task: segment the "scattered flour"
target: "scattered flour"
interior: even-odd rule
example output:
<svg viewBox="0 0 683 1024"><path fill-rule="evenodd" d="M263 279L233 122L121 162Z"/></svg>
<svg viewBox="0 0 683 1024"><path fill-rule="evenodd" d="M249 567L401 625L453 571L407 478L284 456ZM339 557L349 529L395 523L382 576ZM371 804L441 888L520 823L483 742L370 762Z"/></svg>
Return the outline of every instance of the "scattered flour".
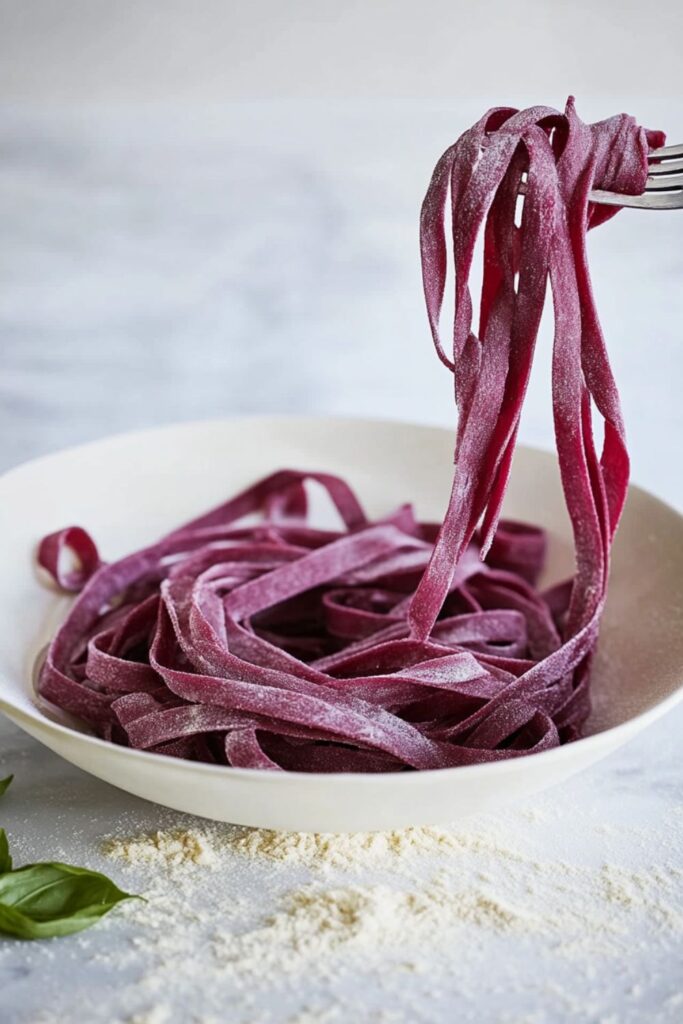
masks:
<svg viewBox="0 0 683 1024"><path fill-rule="evenodd" d="M287 893L280 910L266 920L263 926L240 934L228 934L217 939L214 948L217 959L227 966L232 965L241 978L266 971L287 973L310 970L314 963L326 967L339 952L362 957L364 961L387 952L413 954L436 937L447 938L460 926L469 925L503 931L524 925L524 917L515 909L485 891L475 890L455 894L449 891L446 878L440 877L416 890L396 890L383 885L322 889L309 885Z"/></svg>
<svg viewBox="0 0 683 1024"><path fill-rule="evenodd" d="M343 1017L341 1007L333 1006L322 1010L307 1009L288 1018L286 1024L348 1024L348 1018ZM369 1014L366 1018L367 1024L409 1024L409 1019L399 1012L389 1011L380 1009Z"/></svg>
<svg viewBox="0 0 683 1024"><path fill-rule="evenodd" d="M489 830L459 832L437 827L417 827L385 832L340 834L332 833L306 833L240 828L209 824L185 830L175 828L128 836L111 836L102 842L102 853L129 866L151 865L171 869L188 866L217 867L221 856L232 853L257 860L263 859L276 864L304 866L318 872L349 871L357 868L384 865L399 869L416 857L441 857L462 854L493 854L499 859L522 862L524 857L501 837Z"/></svg>
<svg viewBox="0 0 683 1024"><path fill-rule="evenodd" d="M128 1020L127 1024L167 1024L171 1016L171 1010L166 1004L159 1004L146 1011L132 1015Z"/></svg>
<svg viewBox="0 0 683 1024"><path fill-rule="evenodd" d="M363 833L347 835L281 832L258 829L240 831L230 843L234 852L253 857L262 857L281 863L298 863L323 869L348 868L354 864L380 861L385 858L413 854L419 851L435 852L447 838L447 833L437 829L412 829L382 833Z"/></svg>
<svg viewBox="0 0 683 1024"><path fill-rule="evenodd" d="M216 864L217 858L209 830L185 829L172 829L167 831L160 830L131 837L110 837L102 842L102 852L107 856L124 862L129 865L139 865L173 868L197 866L211 866Z"/></svg>
<svg viewBox="0 0 683 1024"><path fill-rule="evenodd" d="M104 839L101 852L145 885L148 903L126 903L107 926L129 929L129 953L118 946L110 963L119 970L146 965L131 994L142 1008L129 1024L165 1024L163 1005L209 1004L192 1024L229 1020L231 1024L333 1024L346 1021L431 1023L429 1000L438 999L439 990L458 988L476 1008L476 994L467 992L468 980L481 972L482 958L494 957L493 976L517 957L538 961L539 979L549 970L571 979L576 971L599 984L600 971L620 969L636 951L683 938L683 871L665 856L672 851L663 843L661 863L637 870L620 855L630 846L618 828L609 863L582 863L581 857L541 857L529 836L537 826L541 849L546 849L548 823L537 815L520 817L514 829L502 818L459 829L416 828L393 832L349 835L284 833L203 823ZM277 1006L281 994L299 989L304 984L327 993L327 1001L291 1016L266 1013L260 999ZM377 987L392 978L384 1009L377 1012L348 999L348 979L364 977ZM570 983L557 989L558 1020L598 1021L601 1013L586 1015L585 995L577 1003ZM225 1019L210 995L227 990L237 1001ZM397 981L407 971L412 977L399 1009L392 1010ZM641 978L635 975L624 988L633 1000L642 999ZM417 984L425 987L413 1005L404 1003ZM511 991L518 983L513 969L505 981ZM524 1020L506 1016L502 1008L500 1022ZM92 959L108 962L106 952Z"/></svg>

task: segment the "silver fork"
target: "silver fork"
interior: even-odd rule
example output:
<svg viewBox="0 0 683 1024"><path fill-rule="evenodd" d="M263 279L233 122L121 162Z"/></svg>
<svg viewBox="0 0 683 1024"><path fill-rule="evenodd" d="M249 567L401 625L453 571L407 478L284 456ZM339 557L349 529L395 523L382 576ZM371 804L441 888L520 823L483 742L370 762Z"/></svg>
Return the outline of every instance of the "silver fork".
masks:
<svg viewBox="0 0 683 1024"><path fill-rule="evenodd" d="M590 199L597 203L644 209L653 209L657 210L683 208L683 145L675 145L652 150L648 156L649 170L645 190L641 195L637 196L619 194L607 191L595 190L590 193Z"/></svg>

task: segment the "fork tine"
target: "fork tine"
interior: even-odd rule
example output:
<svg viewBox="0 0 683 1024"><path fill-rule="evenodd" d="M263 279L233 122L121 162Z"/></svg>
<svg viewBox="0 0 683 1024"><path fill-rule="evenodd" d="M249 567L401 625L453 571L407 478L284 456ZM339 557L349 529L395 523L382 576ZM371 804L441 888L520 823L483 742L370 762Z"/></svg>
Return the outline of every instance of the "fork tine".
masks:
<svg viewBox="0 0 683 1024"><path fill-rule="evenodd" d="M683 208L683 191L679 190L648 191L638 196L625 195L599 190L592 191L589 197L591 201L602 204L641 209L664 210Z"/></svg>
<svg viewBox="0 0 683 1024"><path fill-rule="evenodd" d="M654 159L668 160L679 157L683 157L683 145L674 145L672 146L666 146L650 151L648 155L648 160L650 161Z"/></svg>
<svg viewBox="0 0 683 1024"><path fill-rule="evenodd" d="M648 163L648 171L650 175L665 175L675 171L683 171L683 158L679 159L668 159L664 162L656 164Z"/></svg>
<svg viewBox="0 0 683 1024"><path fill-rule="evenodd" d="M683 187L683 173L676 173L668 175L664 174L649 175L646 181L646 191L670 189Z"/></svg>

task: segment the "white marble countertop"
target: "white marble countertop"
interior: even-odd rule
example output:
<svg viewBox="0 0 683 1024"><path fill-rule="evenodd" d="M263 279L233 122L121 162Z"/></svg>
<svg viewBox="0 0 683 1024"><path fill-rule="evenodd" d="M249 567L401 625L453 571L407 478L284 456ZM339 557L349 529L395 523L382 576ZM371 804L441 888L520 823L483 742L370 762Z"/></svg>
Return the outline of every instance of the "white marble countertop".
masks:
<svg viewBox="0 0 683 1024"><path fill-rule="evenodd" d="M226 414L273 411L367 413L445 424L453 422L450 380L431 351L422 305L416 237L418 204L435 158L482 106L469 100L455 110L389 105L379 108L246 104L210 116L124 110L89 116L3 110L0 120L0 263L0 469L69 444L148 424ZM452 1021L456 1012L465 1020L560 1024L572 1020L608 1024L681 1020L682 932L661 930L650 945L637 941L640 927L659 927L634 915L631 950L604 969L573 971L532 945L521 960L513 942L484 946L466 988L442 980L440 992L424 995L424 982L388 970L381 989L371 978L347 979L354 1015L333 1008L336 996L302 980L284 994L266 991L254 1005L242 1007L228 983L210 992L178 989L154 996L134 982L144 963L120 967L103 955L133 942L136 924L123 915L88 934L88 945L69 939L34 945L0 940L0 1019L6 1023L145 1020L153 1024L217 1020L238 1024L282 1024L313 1003L307 1021ZM683 217L625 213L596 233L590 244L599 303L629 426L634 480L683 508L683 480L680 473L683 292ZM520 839L536 814L547 823L530 837L538 853L599 861L608 855L641 870L661 857L665 834L667 862L683 862L681 744L680 710L587 774L500 820ZM55 857L117 871L98 854L98 839L115 828L151 828L181 819L74 770L4 721L0 725L0 777L14 771L16 781L2 802L2 819L21 861ZM552 445L547 379L549 339L544 335L520 438L529 443ZM274 898L267 877L253 897L254 914L268 913ZM662 107L661 123L673 137L683 137L680 111ZM516 984L507 986L505 969L491 971L491 958L514 965ZM251 868L244 864L234 883L249 889ZM622 848L606 850L609 829ZM654 101L641 116L654 123ZM594 103L589 116L612 112Z"/></svg>

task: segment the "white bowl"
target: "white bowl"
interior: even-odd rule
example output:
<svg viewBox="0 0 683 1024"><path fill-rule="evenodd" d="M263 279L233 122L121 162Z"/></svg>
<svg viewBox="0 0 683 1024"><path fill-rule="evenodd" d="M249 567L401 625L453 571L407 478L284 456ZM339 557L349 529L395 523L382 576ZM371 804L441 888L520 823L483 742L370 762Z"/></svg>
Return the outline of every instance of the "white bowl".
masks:
<svg viewBox="0 0 683 1024"><path fill-rule="evenodd" d="M40 458L0 477L0 564L3 568L0 601L0 709L20 727L73 764L133 794L179 810L238 824L307 831L373 830L449 821L474 812L491 810L559 782L610 753L681 700L683 669L683 517L652 496L632 486L615 547L609 597L593 674L594 710L584 739L541 754L477 766L407 773L329 775L246 770L188 762L113 745L50 719L36 703L32 682L35 660L69 603L39 582L31 564L36 543L43 534L75 522L91 531L107 560L132 551L274 469L282 467L328 470L346 477L357 490L371 515L380 515L406 499L414 502L421 518L441 518L451 482L453 431L384 421L308 418L262 417L186 424L124 435ZM551 537L548 580L570 573L573 562L570 534L554 455L523 447L518 451L504 513L545 526Z"/></svg>

